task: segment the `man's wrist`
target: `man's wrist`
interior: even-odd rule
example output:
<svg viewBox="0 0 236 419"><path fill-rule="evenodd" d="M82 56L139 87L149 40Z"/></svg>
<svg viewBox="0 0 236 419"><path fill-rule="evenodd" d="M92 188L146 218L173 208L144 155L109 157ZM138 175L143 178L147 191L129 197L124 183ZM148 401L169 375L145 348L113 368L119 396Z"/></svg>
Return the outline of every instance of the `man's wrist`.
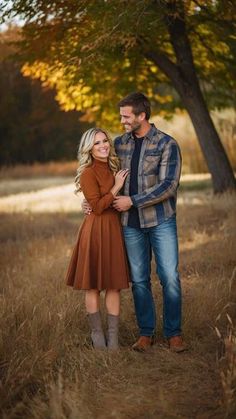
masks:
<svg viewBox="0 0 236 419"><path fill-rule="evenodd" d="M130 205L133 206L134 204L134 203L131 196L129 197L130 199Z"/></svg>

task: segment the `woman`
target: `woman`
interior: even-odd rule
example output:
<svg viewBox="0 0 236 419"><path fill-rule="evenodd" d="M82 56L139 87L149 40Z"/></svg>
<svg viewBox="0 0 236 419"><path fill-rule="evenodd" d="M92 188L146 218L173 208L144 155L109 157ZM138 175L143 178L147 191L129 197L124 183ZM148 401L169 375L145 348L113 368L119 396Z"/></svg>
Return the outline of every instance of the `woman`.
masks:
<svg viewBox="0 0 236 419"><path fill-rule="evenodd" d="M118 349L118 328L120 304L120 290L128 287L129 278L128 269L120 221L119 214L112 206L113 200L122 187L128 173L128 170L119 170L119 163L111 141L106 132L100 129L92 128L84 133L81 140L78 153L79 166L75 180L76 186L76 192L82 191L92 210L91 214L86 216L82 224L78 235L78 239L72 255L67 274L67 284L77 289L85 290L85 303L91 330L91 337L94 348L106 348L106 341L103 331L99 307L100 291L105 289L105 303L108 314L107 318L108 322L107 345L108 349Z"/></svg>

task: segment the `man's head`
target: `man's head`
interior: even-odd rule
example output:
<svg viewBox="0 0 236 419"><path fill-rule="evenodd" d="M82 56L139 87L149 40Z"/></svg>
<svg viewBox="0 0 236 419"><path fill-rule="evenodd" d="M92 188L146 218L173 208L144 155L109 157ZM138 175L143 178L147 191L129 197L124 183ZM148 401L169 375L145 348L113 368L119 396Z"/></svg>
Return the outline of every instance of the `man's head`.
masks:
<svg viewBox="0 0 236 419"><path fill-rule="evenodd" d="M123 99L119 102L121 122L127 132L133 132L137 133L143 129L141 128L145 128L150 125L148 121L151 113L150 103L147 97L143 93L135 92L130 94Z"/></svg>

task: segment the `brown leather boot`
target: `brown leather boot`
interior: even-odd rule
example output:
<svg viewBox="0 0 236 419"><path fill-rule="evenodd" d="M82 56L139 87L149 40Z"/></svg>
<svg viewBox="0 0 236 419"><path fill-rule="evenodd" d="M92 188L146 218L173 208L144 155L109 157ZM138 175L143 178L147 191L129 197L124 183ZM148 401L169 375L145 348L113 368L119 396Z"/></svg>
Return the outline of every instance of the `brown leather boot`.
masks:
<svg viewBox="0 0 236 419"><path fill-rule="evenodd" d="M172 351L177 353L185 351L188 349L187 346L183 340L182 336L175 336L168 338L169 348Z"/></svg>
<svg viewBox="0 0 236 419"><path fill-rule="evenodd" d="M144 352L149 349L153 344L153 337L151 336L140 336L137 342L132 345L132 349L136 351L143 352Z"/></svg>

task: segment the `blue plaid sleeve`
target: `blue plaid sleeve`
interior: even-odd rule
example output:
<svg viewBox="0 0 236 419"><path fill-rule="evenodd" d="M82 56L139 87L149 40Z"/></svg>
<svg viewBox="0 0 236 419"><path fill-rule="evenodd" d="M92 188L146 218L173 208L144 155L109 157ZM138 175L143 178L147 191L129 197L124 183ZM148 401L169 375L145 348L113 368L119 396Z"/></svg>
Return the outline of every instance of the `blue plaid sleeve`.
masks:
<svg viewBox="0 0 236 419"><path fill-rule="evenodd" d="M154 205L171 197L175 196L177 188L178 188L181 171L181 156L179 148L175 141L169 141L165 146L163 150L162 157L159 166L159 170L158 183L151 186L147 184L144 191L134 195L130 197L132 201L134 206L138 208L142 208Z"/></svg>

